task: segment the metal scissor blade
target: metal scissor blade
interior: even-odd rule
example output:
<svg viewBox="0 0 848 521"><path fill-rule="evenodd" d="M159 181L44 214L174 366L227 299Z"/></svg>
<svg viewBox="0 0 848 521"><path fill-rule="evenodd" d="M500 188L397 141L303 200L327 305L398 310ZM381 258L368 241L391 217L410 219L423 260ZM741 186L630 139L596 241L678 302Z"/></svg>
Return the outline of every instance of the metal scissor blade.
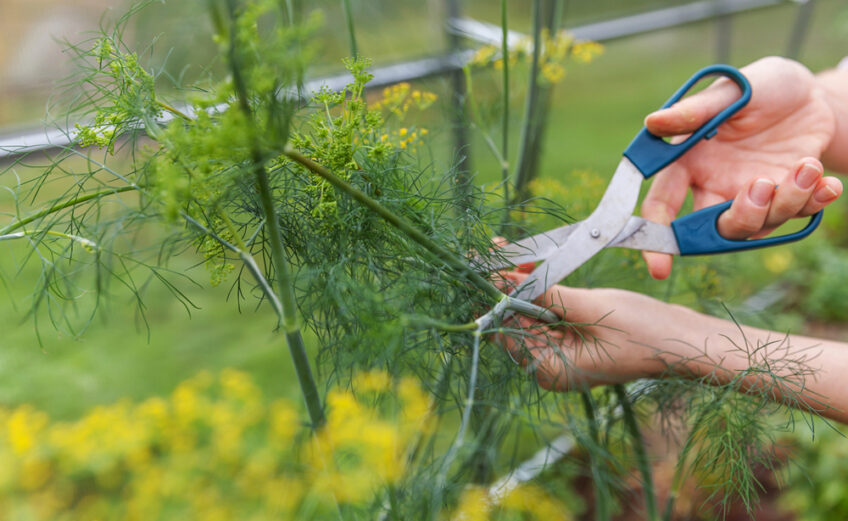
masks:
<svg viewBox="0 0 848 521"><path fill-rule="evenodd" d="M615 239L609 243L607 247L617 247L679 255L680 253L677 240L672 228L666 225L662 225L636 216L630 218L624 228Z"/></svg>
<svg viewBox="0 0 848 521"><path fill-rule="evenodd" d="M574 225L567 240L541 264L517 287L512 296L531 302L571 273L615 239L626 225L634 210L638 199L641 182L645 179L629 159L623 157L601 201L598 206L589 218Z"/></svg>
<svg viewBox="0 0 848 521"><path fill-rule="evenodd" d="M489 271L513 267L521 264L535 262L547 258L563 245L574 230L577 224L560 226L555 229L540 233L509 244L497 250L495 258L482 260L480 266Z"/></svg>

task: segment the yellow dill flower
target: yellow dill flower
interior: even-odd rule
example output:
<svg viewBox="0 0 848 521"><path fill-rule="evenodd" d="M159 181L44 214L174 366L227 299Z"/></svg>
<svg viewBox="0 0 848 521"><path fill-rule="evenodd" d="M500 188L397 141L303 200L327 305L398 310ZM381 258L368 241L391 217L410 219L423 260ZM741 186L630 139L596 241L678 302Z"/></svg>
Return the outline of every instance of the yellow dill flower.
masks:
<svg viewBox="0 0 848 521"><path fill-rule="evenodd" d="M262 491L269 514L285 514L294 510L299 504L304 494L304 484L302 480L285 477L280 477L266 482ZM288 516L280 516L285 520Z"/></svg>
<svg viewBox="0 0 848 521"><path fill-rule="evenodd" d="M478 486L472 486L465 489L461 496L456 510L451 517L451 521L487 521L492 510L492 506L486 489Z"/></svg>
<svg viewBox="0 0 848 521"><path fill-rule="evenodd" d="M298 416L296 411L290 403L284 400L279 400L272 402L269 408L270 421L269 430L269 436L276 442L285 445L289 443L293 438L299 427Z"/></svg>
<svg viewBox="0 0 848 521"><path fill-rule="evenodd" d="M588 63L603 52L604 48L602 44L592 41L582 41L574 44L571 49L571 54L574 60L581 63Z"/></svg>
<svg viewBox="0 0 848 521"><path fill-rule="evenodd" d="M472 57L469 63L472 66L481 66L488 65L489 63L498 51L494 45L486 45L477 50Z"/></svg>
<svg viewBox="0 0 848 521"><path fill-rule="evenodd" d="M7 434L9 442L14 452L18 454L22 454L33 449L37 442L39 436L48 425L48 418L44 413L37 411L29 405L23 405L15 410L10 416L7 422Z"/></svg>
<svg viewBox="0 0 848 521"><path fill-rule="evenodd" d="M414 431L423 430L428 433L433 426L429 423L431 408L431 399L421 388L417 380L410 377L405 377L397 384L397 396L403 401L403 407L401 411L402 420L409 430Z"/></svg>
<svg viewBox="0 0 848 521"><path fill-rule="evenodd" d="M562 60L566 57L569 47L573 44L574 38L572 34L566 30L559 30L554 38L548 37L545 41L545 59L549 61L558 61Z"/></svg>
<svg viewBox="0 0 848 521"><path fill-rule="evenodd" d="M385 392L389 390L392 384L391 377L388 372L380 370L374 370L360 373L355 376L351 386L359 392Z"/></svg>
<svg viewBox="0 0 848 521"><path fill-rule="evenodd" d="M549 62L542 65L541 70L541 74L547 82L554 84L559 83L565 75L565 69L561 64Z"/></svg>
<svg viewBox="0 0 848 521"><path fill-rule="evenodd" d="M434 103L438 98L437 94L430 92L423 92L420 101L418 102L418 106L419 110L424 110Z"/></svg>
<svg viewBox="0 0 848 521"><path fill-rule="evenodd" d="M52 473L51 466L49 462L37 457L27 457L21 462L19 473L19 483L22 488L30 491L35 490L43 486L48 480Z"/></svg>
<svg viewBox="0 0 848 521"><path fill-rule="evenodd" d="M502 505L504 509L532 514L535 519L542 521L569 521L574 518L564 504L549 494L543 489L535 485L525 483L511 490L502 500Z"/></svg>
<svg viewBox="0 0 848 521"><path fill-rule="evenodd" d="M351 425L361 420L366 413L361 406L354 395L349 391L336 389L329 392L326 401L329 411L327 422L327 429L337 435L339 430L347 428Z"/></svg>
<svg viewBox="0 0 848 521"><path fill-rule="evenodd" d="M786 271L793 264L794 257L791 251L783 249L777 249L769 252L765 257L763 262L766 269L770 272L776 274L780 274Z"/></svg>

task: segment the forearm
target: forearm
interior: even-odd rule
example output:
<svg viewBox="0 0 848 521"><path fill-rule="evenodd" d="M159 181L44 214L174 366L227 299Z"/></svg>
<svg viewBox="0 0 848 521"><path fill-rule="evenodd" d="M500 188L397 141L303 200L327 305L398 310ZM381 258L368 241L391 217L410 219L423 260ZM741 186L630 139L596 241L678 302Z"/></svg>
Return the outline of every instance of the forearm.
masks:
<svg viewBox="0 0 848 521"><path fill-rule="evenodd" d="M667 319L663 323L669 326L662 333L654 332L650 340L655 348L654 354L648 358L648 370L654 376L670 371L705 380L715 384L737 383L742 390L765 393L780 402L812 411L843 423L848 423L848 344L796 335L791 335L739 325L733 322L699 314L685 308L669 306Z"/></svg>
<svg viewBox="0 0 848 521"><path fill-rule="evenodd" d="M818 83L822 88L825 97L834 114L836 121L836 131L829 145L822 154L822 160L827 169L848 175L848 68L839 68L825 71L820 73L816 76Z"/></svg>

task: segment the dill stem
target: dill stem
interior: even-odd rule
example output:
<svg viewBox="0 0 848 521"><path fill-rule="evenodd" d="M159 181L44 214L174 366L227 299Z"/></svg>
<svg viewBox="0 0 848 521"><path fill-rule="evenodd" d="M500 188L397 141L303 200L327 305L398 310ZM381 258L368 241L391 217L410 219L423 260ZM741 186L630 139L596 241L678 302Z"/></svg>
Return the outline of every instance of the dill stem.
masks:
<svg viewBox="0 0 848 521"><path fill-rule="evenodd" d="M448 472L465 440L466 433L471 420L471 413L475 403L475 394L477 383L481 337L483 328L479 327L474 332L474 339L467 395L461 418L460 425L454 440L443 460L436 481L434 500L432 504L433 520L437 519L440 511L439 507L441 502Z"/></svg>
<svg viewBox="0 0 848 521"><path fill-rule="evenodd" d="M501 0L501 14L502 36L501 49L503 66L502 70L503 96L503 102L501 127L502 137L501 151L502 159L501 163L502 171L502 183L504 191L504 197L505 205L509 206L510 196L510 178L508 158L508 154L509 112L510 92L509 87L509 57L508 34L507 0ZM505 226L509 223L510 217L508 208L504 208L501 225L501 231L503 234Z"/></svg>
<svg viewBox="0 0 848 521"><path fill-rule="evenodd" d="M268 226L268 240L270 244L272 261L274 265L277 284L278 296L282 305L282 324L303 395L306 402L313 428L317 428L324 424L325 419L318 392L297 319L295 298L290 266L282 242L278 219L274 208L268 176L264 167L255 163L254 167L263 215Z"/></svg>
<svg viewBox="0 0 848 521"><path fill-rule="evenodd" d="M466 95L470 109L470 113L472 122L480 132L487 146L503 169L508 167L506 159L495 143L490 134L485 130L476 100L473 93L472 78L470 67L466 65L463 69L466 82Z"/></svg>
<svg viewBox="0 0 848 521"><path fill-rule="evenodd" d="M478 323L474 321L462 324L450 323L438 320L428 317L408 317L406 321L413 323L418 322L427 326L446 332L461 332L474 331L479 327Z"/></svg>
<svg viewBox="0 0 848 521"><path fill-rule="evenodd" d="M291 0L285 0L285 8L287 16L288 21L290 26L294 26L296 22L295 19L295 10Z"/></svg>
<svg viewBox="0 0 848 521"><path fill-rule="evenodd" d="M609 492L601 477L600 463L596 457L590 452L590 467L594 483L595 501L595 519L598 521L608 521L610 518L609 499ZM597 425L597 416L595 406L590 391L585 390L581 392L581 396L585 412L588 422L589 434L593 443L597 446L600 444L600 437Z"/></svg>
<svg viewBox="0 0 848 521"><path fill-rule="evenodd" d="M645 448L644 440L636 420L635 414L626 392L625 387L621 384L616 384L613 388L622 411L622 416L626 426L633 440L633 446L637 461L637 465L642 476L643 483L642 485L645 499L647 519L650 521L659 521L654 490L652 475Z"/></svg>
<svg viewBox="0 0 848 521"><path fill-rule="evenodd" d="M52 206L6 226L0 230L0 235L4 235L16 230L41 218L64 209L78 205L93 199L96 199L105 196L123 192L138 190L138 186L132 185L130 186L119 187L88 194L55 204Z"/></svg>
<svg viewBox="0 0 848 521"><path fill-rule="evenodd" d="M677 496L678 496L684 475L686 464L686 460L690 452L694 445L697 433L703 423L711 411L712 407L707 407L701 411L692 426L679 456L677 466L672 481L663 517L663 521L671 521Z"/></svg>
<svg viewBox="0 0 848 521"><path fill-rule="evenodd" d="M539 61L542 44L541 40L542 14L541 0L533 0L532 6L533 26L533 48L529 81L524 114L522 122L520 144L516 163L515 198L524 198L529 174L529 160L528 156L533 138L533 119L536 114L539 91L538 85L539 67Z"/></svg>
<svg viewBox="0 0 848 521"><path fill-rule="evenodd" d="M325 423L325 418L319 395L297 318L296 305L291 269L282 242L282 236L273 200L267 172L264 165L258 139L254 136L251 140L251 162L264 219L268 227L268 240L271 250L271 257L275 272L278 295L282 308L282 325L303 396L313 428L317 429ZM254 122L247 89L239 64L235 32L233 29L230 33L229 58L233 81L240 108L249 121ZM231 19L235 19L235 0L229 0L228 5ZM255 128L252 124L251 129L256 132Z"/></svg>
<svg viewBox="0 0 848 521"><path fill-rule="evenodd" d="M186 114L172 106L162 101L156 100L156 104L160 107L169 112L187 121L191 121L193 119Z"/></svg>
<svg viewBox="0 0 848 521"><path fill-rule="evenodd" d="M281 231L272 198L267 172L258 161L258 157L254 157L254 169L263 215L268 226L268 240L270 244L272 261L274 265L279 297L282 305L282 324L298 378L307 406L314 429L320 427L325 421L323 410L297 319L295 298L290 266L281 239Z"/></svg>
<svg viewBox="0 0 848 521"><path fill-rule="evenodd" d="M343 9L348 32L351 55L354 59L358 57L358 49L355 34L355 30L350 0L342 0Z"/></svg>
<svg viewBox="0 0 848 521"><path fill-rule="evenodd" d="M504 298L504 294L470 267L467 263L452 252L437 243L410 223L336 175L323 166L316 163L288 145L283 152L287 157L323 178L335 187L353 198L358 202L378 215L422 246L438 261L444 263L492 299L498 301Z"/></svg>

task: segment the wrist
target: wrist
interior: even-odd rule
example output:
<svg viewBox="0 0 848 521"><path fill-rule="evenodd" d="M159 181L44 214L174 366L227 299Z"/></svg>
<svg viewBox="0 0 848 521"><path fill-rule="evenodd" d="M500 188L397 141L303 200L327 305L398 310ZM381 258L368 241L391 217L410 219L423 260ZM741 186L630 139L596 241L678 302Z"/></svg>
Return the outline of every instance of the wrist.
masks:
<svg viewBox="0 0 848 521"><path fill-rule="evenodd" d="M738 334L740 325L697 312L683 306L667 305L666 318L663 323L664 337L656 339L653 345L653 356L652 377L674 374L696 379L709 376L720 381L726 380L733 371L740 369L743 362L734 355L737 350L732 340Z"/></svg>
<svg viewBox="0 0 848 521"><path fill-rule="evenodd" d="M639 378L659 377L683 357L685 351L701 329L698 317L706 318L684 307L660 301L637 293L613 289L592 289L581 302L585 306L592 301L593 316L602 318L596 320L598 325L595 334L604 338L606 343L605 353L616 361L611 370L618 375L620 381L628 381Z"/></svg>
<svg viewBox="0 0 848 521"><path fill-rule="evenodd" d="M835 130L830 142L822 153L822 161L827 169L842 173L848 173L848 60L844 59L837 68L824 71L816 75L816 83L820 88L826 103L833 113L835 121Z"/></svg>

